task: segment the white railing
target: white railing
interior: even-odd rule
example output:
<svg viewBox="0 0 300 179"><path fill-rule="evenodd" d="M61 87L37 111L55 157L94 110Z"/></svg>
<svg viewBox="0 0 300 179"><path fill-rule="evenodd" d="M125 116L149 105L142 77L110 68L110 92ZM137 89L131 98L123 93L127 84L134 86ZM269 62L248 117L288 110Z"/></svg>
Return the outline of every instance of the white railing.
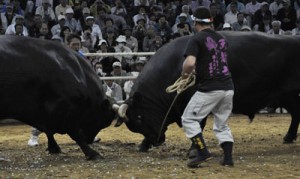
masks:
<svg viewBox="0 0 300 179"><path fill-rule="evenodd" d="M139 56L151 56L155 54L157 52L129 52L131 53L127 52L121 52L117 53L84 53L83 55L88 57L103 56L117 56L130 55L134 56L132 55ZM121 79L128 80L136 79L138 77L136 76L113 76L111 77L98 77L102 80L117 80Z"/></svg>
<svg viewBox="0 0 300 179"><path fill-rule="evenodd" d="M85 53L82 55L87 56L92 56L90 57L99 56L121 56L125 55L140 56L151 56L155 54L155 52L130 52L132 53L127 52L123 53L124 52L117 52L119 53L115 52L117 53Z"/></svg>

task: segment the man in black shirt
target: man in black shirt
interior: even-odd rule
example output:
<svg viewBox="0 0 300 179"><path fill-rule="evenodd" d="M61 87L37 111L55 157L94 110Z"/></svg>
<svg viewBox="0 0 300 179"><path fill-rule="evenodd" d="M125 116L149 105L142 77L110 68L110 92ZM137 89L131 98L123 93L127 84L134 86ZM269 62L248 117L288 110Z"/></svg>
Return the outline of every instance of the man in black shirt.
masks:
<svg viewBox="0 0 300 179"><path fill-rule="evenodd" d="M223 37L212 29L212 20L211 15L208 9L204 7L197 8L193 15L194 25L197 33L189 39L185 53L186 58L183 64L182 75L183 79L188 78L190 74L194 71L196 72L196 86L197 90L190 100L182 116L182 125L187 137L191 139L193 144L197 151L195 155L189 156L188 167L198 167L201 163L210 159L211 155L207 148L202 134L202 130L199 123L211 112L214 116L214 121L213 130L224 152L224 160L220 163L225 166L233 166L232 156L233 138L231 131L227 124L227 122L232 110L232 101L234 93L234 88L227 62L227 43Z"/></svg>

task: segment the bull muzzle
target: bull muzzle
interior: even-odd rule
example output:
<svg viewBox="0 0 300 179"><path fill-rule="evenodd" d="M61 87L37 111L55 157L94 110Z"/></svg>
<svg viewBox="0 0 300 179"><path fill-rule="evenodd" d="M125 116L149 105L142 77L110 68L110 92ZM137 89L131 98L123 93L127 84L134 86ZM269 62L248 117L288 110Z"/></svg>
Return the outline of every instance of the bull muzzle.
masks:
<svg viewBox="0 0 300 179"><path fill-rule="evenodd" d="M127 116L126 117L126 112L128 108L128 104L121 104L120 106L116 104L113 104L112 109L113 107L113 110L117 112L119 116L120 117L126 120L123 122L128 122L129 120Z"/></svg>

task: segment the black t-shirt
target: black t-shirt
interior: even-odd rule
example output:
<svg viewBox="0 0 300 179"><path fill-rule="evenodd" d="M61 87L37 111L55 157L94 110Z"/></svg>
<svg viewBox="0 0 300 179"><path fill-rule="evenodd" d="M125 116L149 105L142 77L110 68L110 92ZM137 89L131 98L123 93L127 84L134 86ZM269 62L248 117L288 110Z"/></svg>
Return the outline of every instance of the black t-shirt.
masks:
<svg viewBox="0 0 300 179"><path fill-rule="evenodd" d="M206 29L199 32L192 36L188 42L186 51L185 56L191 55L196 57L196 81L197 89L203 92L219 90L233 90L233 85L232 81L231 76L227 62L227 51L228 45L223 36L216 32L211 29Z"/></svg>

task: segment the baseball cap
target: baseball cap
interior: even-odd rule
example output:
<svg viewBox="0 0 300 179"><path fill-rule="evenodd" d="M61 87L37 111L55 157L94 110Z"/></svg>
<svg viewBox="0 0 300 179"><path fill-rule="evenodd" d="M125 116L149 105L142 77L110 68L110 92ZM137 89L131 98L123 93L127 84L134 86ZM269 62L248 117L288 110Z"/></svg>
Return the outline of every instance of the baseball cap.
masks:
<svg viewBox="0 0 300 179"><path fill-rule="evenodd" d="M63 15L59 15L58 17L58 21L63 20L61 19L65 19L67 18Z"/></svg>
<svg viewBox="0 0 300 179"><path fill-rule="evenodd" d="M67 13L74 14L74 12L72 8L67 8L66 11L66 15Z"/></svg>
<svg viewBox="0 0 300 179"><path fill-rule="evenodd" d="M121 67L122 66L120 62L115 62L111 65L114 67Z"/></svg>

